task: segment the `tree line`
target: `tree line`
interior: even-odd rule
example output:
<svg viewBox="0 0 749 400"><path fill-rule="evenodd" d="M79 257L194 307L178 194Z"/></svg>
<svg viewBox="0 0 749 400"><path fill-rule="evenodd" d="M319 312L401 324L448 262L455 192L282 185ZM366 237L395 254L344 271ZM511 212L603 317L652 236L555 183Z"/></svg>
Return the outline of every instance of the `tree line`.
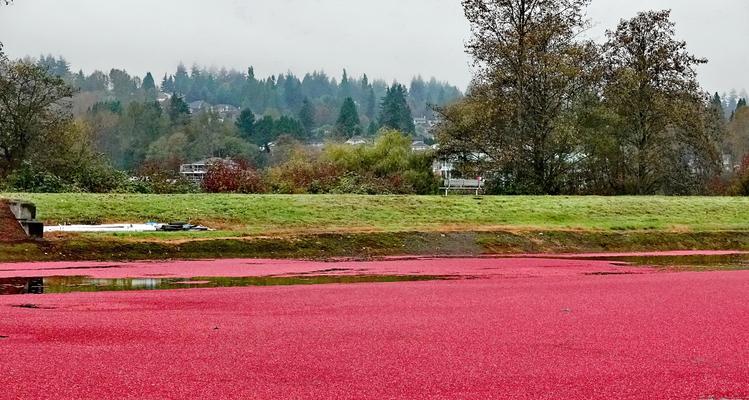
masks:
<svg viewBox="0 0 749 400"><path fill-rule="evenodd" d="M725 110L723 99L713 99L701 89L697 81L696 67L708 61L690 53L685 42L676 38L674 25L667 10L641 12L607 32L605 44L585 39L583 33L590 25L584 14L590 0L464 0L462 4L472 30L472 38L467 45L467 51L473 58L477 73L465 98L439 110L443 118L438 133L442 156L457 161L466 174L486 176L493 192L516 194L700 194L721 192L715 188L730 186L738 171L726 156L737 152L739 144L730 142L726 125L733 125L734 140L745 144L749 139L749 132L742 131L740 110ZM743 150L733 156L744 157Z"/></svg>
<svg viewBox="0 0 749 400"><path fill-rule="evenodd" d="M67 191L110 192L187 192L201 189L184 180L178 172L180 164L210 158L221 158L246 167L239 176L261 176L263 185L241 185L242 189L284 192L431 193L436 181L431 172L431 156L410 154L410 142L420 134L414 123L414 114L431 108L431 100L451 101L462 95L458 90L432 79L429 83L415 77L410 90L396 82L388 86L381 81L369 82L368 78L349 79L345 71L340 83L316 71L300 80L290 74L258 80L252 74L214 73L195 69L184 77L180 67L175 75L169 75L158 85L150 73L139 79L118 68L108 73L71 73L68 62L62 57L42 56L37 59L10 60L0 53L0 183L5 190L54 192ZM370 159L371 164L351 161L349 156L332 161L334 145L357 135L370 136L374 144L370 153L357 150L353 153ZM226 101L236 105L236 115L226 115L225 104L195 111L190 103L197 96L215 102ZM217 97L229 86L244 88L238 100ZM299 181L285 171L304 172L313 182ZM332 118L320 119L321 105L331 109ZM310 142L327 143L324 149L309 150ZM289 93L290 87L302 97L297 105ZM242 84L233 85L229 76L241 77ZM318 177L317 169L328 175ZM339 148L334 154L347 153ZM369 102L374 97L374 110Z"/></svg>

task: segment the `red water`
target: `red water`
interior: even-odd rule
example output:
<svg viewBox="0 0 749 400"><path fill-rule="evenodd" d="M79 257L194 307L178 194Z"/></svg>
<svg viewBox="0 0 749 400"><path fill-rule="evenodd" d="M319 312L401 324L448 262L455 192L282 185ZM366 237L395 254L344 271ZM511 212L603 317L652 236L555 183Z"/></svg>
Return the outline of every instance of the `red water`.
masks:
<svg viewBox="0 0 749 400"><path fill-rule="evenodd" d="M237 260L199 262L104 264L26 264L0 265L0 276L91 275L97 277L143 277L163 274L175 277L319 273L426 274L459 274L480 279L397 283L208 289L0 297L0 340L0 398L162 399L167 398L350 399L749 399L749 271L686 273L666 273L590 260L539 258L506 258L502 259L419 259L331 263ZM638 272L633 275L588 275L603 272ZM35 303L35 309L13 307Z"/></svg>

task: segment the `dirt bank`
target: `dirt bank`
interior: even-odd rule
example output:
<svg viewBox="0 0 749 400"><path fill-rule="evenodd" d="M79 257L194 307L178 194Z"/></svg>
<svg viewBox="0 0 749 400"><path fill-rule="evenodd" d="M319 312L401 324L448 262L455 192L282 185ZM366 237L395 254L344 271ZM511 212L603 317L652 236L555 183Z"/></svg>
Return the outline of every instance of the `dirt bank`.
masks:
<svg viewBox="0 0 749 400"><path fill-rule="evenodd" d="M22 228L9 208L7 202L0 200L0 243L18 243L27 241L28 238Z"/></svg>
<svg viewBox="0 0 749 400"><path fill-rule="evenodd" d="M101 260L99 261L229 258L315 259L351 258L362 259L403 255L431 255L442 256L500 254L539 254L693 250L749 250L749 232L741 231L690 232L630 231L626 232L564 231L499 231L495 232L381 232L349 234L328 234L289 236L182 240L172 241L167 237L156 239L140 240L112 235L92 236L70 235L56 236L39 243L25 243L0 247L0 261Z"/></svg>

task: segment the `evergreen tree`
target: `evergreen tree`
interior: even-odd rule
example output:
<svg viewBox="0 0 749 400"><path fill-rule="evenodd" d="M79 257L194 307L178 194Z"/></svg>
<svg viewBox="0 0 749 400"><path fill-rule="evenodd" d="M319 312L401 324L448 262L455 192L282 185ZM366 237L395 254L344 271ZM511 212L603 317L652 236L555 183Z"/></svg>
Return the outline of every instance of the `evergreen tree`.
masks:
<svg viewBox="0 0 749 400"><path fill-rule="evenodd" d="M372 121L375 117L376 107L377 105L376 96L373 88L369 84L366 92L366 97L364 101L364 112L367 117Z"/></svg>
<svg viewBox="0 0 749 400"><path fill-rule="evenodd" d="M738 113L741 109L747 106L747 100L743 98L739 98L737 102L736 101L736 106L734 110L731 111L731 115L730 116L729 121L733 121Z"/></svg>
<svg viewBox="0 0 749 400"><path fill-rule="evenodd" d="M375 121L371 121L368 127L367 131L367 135L371 137L376 136L377 132L379 131L379 127Z"/></svg>
<svg viewBox="0 0 749 400"><path fill-rule="evenodd" d="M350 83L346 69L344 69L343 72L342 79L339 88L339 98L344 98L344 99L348 98L352 96L352 92Z"/></svg>
<svg viewBox="0 0 749 400"><path fill-rule="evenodd" d="M288 135L298 139L302 140L306 139L305 129L301 123L297 120L293 118L286 116L282 116L279 120L274 122L273 136L274 140L282 135Z"/></svg>
<svg viewBox="0 0 749 400"><path fill-rule="evenodd" d="M180 64L174 77L174 92L184 97L190 91L191 83L191 79L187 72L186 67L182 64Z"/></svg>
<svg viewBox="0 0 749 400"><path fill-rule="evenodd" d="M306 132L309 134L314 129L315 123L315 113L314 108L312 104L306 96L303 101L302 106L299 113L299 119Z"/></svg>
<svg viewBox="0 0 749 400"><path fill-rule="evenodd" d="M738 101L737 106L735 112L738 113L740 109L747 106L747 99L743 98L742 98Z"/></svg>
<svg viewBox="0 0 749 400"><path fill-rule="evenodd" d="M355 103L351 97L346 97L342 106L336 124L336 129L338 134L346 138L350 138L361 133L359 115Z"/></svg>
<svg viewBox="0 0 749 400"><path fill-rule="evenodd" d="M165 74L162 80L161 84L161 88L164 92L169 93L174 93L175 89L174 85L174 81L173 77L167 74Z"/></svg>
<svg viewBox="0 0 749 400"><path fill-rule="evenodd" d="M716 92L711 100L711 106L714 111L719 115L721 120L725 121L725 114L723 108L723 101L720 95Z"/></svg>
<svg viewBox="0 0 749 400"><path fill-rule="evenodd" d="M405 87L395 82L391 87L387 89L386 93L381 106L379 122L381 127L398 130L404 133L415 134L415 127L411 112L407 102L407 91Z"/></svg>
<svg viewBox="0 0 749 400"><path fill-rule="evenodd" d="M149 71L144 78L141 87L145 94L147 101L155 101L157 97L157 92L155 82L152 75Z"/></svg>
<svg viewBox="0 0 749 400"><path fill-rule="evenodd" d="M190 108L181 96L174 94L169 102L169 116L173 121L180 115L190 115Z"/></svg>
<svg viewBox="0 0 749 400"><path fill-rule="evenodd" d="M279 82L279 86L282 86L284 91L284 101L287 107L291 112L295 113L299 111L303 105L304 97L302 91L302 85L298 78L297 78L290 73L283 77L283 83Z"/></svg>
<svg viewBox="0 0 749 400"><path fill-rule="evenodd" d="M261 147L267 152L269 152L269 143L275 139L274 133L275 125L274 121L272 117L266 115L261 119L256 121L254 128L254 134L251 138L251 142Z"/></svg>
<svg viewBox="0 0 749 400"><path fill-rule="evenodd" d="M142 88L145 90L156 90L155 82L153 77L151 73L149 71L144 78L142 84Z"/></svg>
<svg viewBox="0 0 749 400"><path fill-rule="evenodd" d="M236 122L235 123L240 133L241 137L249 141L251 141L255 133L255 126L256 122L254 113L248 108L242 110Z"/></svg>
<svg viewBox="0 0 749 400"><path fill-rule="evenodd" d="M726 112L726 116L729 120L733 120L735 111L737 107L738 103L738 97L737 93L735 89L732 89L728 95L724 95L724 111Z"/></svg>

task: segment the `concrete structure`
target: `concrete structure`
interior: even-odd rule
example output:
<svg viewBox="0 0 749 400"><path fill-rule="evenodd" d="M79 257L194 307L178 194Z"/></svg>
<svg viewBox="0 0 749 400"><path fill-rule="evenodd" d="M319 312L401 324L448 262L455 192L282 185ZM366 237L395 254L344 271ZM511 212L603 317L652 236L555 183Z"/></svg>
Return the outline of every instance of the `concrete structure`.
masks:
<svg viewBox="0 0 749 400"><path fill-rule="evenodd" d="M27 236L39 239L43 238L44 230L43 223L36 221L36 207L33 203L18 201L10 201L8 204L10 210L23 229Z"/></svg>

